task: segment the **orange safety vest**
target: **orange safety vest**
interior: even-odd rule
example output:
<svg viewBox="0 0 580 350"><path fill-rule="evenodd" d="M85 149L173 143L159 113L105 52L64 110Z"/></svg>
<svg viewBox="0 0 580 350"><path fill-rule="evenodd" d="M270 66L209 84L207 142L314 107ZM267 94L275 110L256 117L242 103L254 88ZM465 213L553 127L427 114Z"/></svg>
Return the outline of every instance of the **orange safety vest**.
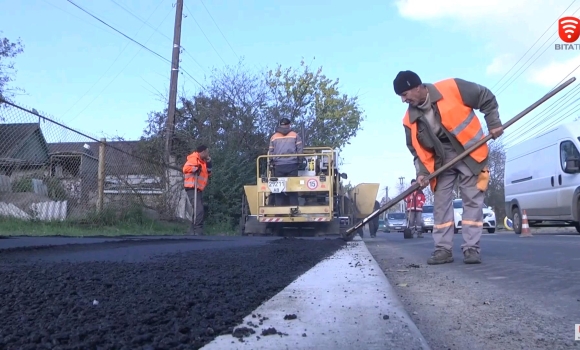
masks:
<svg viewBox="0 0 580 350"><path fill-rule="evenodd" d="M209 177L209 173L207 168L207 164L204 160L200 158L198 152L194 152L187 156L187 160L183 167L184 181L184 188L196 188L203 191L207 184ZM194 173L201 166L201 171L197 177L197 183L196 181L196 177Z"/></svg>
<svg viewBox="0 0 580 350"><path fill-rule="evenodd" d="M454 79L448 79L435 83L434 85L443 97L436 103L440 113L442 125L467 149L471 147L477 142L485 137L481 124L472 108L464 105L460 92ZM403 124L411 129L412 144L417 153L418 158L431 174L435 171L434 153L424 148L419 142L417 136L417 124L410 122L408 109L403 119ZM469 154L473 159L480 163L486 159L489 151L487 144L484 144ZM436 182L435 178L430 181L431 190L435 190Z"/></svg>

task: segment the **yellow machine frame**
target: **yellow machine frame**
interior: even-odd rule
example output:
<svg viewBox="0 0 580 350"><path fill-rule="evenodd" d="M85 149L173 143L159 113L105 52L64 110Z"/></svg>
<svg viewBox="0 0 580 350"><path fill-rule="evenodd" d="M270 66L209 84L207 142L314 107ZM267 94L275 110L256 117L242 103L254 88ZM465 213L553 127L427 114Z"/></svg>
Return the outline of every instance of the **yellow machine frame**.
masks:
<svg viewBox="0 0 580 350"><path fill-rule="evenodd" d="M259 155L256 160L256 175L257 185L245 185L244 190L247 201L247 213L242 212L241 226L243 235L247 226L251 227L249 234L265 234L269 231L276 231L287 225L304 228L314 228L318 234L334 233L338 234L373 211L375 207L379 184L371 183L360 184L345 194L340 180L347 178L346 174L339 174L337 164L337 151L330 147L305 147L303 154L279 155ZM274 157L301 157L309 160L306 170L300 170L297 177L278 178L273 176L270 166L268 166L264 175L260 174L260 162L265 159L267 161ZM305 203L294 206L280 206L266 205L273 192L269 186L270 182L278 183L284 192L296 192Z"/></svg>

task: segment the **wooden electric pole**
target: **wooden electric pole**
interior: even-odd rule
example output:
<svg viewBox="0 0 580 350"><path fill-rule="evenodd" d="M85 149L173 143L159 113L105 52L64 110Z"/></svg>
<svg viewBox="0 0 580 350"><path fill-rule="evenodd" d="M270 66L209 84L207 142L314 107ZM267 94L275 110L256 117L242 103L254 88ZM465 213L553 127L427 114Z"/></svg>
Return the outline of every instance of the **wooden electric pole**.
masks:
<svg viewBox="0 0 580 350"><path fill-rule="evenodd" d="M176 111L177 89L178 85L179 63L181 30L183 7L183 0L176 0L176 9L174 29L174 38L172 56L169 97L168 108L168 112L166 124L166 132L165 153L167 164L171 164L173 137L175 126L175 115Z"/></svg>

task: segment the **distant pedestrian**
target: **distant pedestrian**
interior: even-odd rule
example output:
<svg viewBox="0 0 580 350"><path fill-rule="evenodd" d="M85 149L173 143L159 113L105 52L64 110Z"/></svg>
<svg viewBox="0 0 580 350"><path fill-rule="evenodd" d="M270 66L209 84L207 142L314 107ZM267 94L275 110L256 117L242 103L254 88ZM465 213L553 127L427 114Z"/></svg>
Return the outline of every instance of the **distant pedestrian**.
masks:
<svg viewBox="0 0 580 350"><path fill-rule="evenodd" d="M423 208L426 199L421 188L419 188L405 198L408 214L409 229L413 228L413 232L418 226L417 237L419 238L423 238L423 222L422 218ZM415 184L417 180L413 179L411 182L411 185Z"/></svg>
<svg viewBox="0 0 580 350"><path fill-rule="evenodd" d="M192 221L189 234L196 235L204 235L204 219L203 192L207 184L212 171L211 157L209 155L209 151L208 147L204 145L200 145L194 152L187 156L187 160L183 167L184 181L184 186L190 202L194 210Z"/></svg>
<svg viewBox="0 0 580 350"><path fill-rule="evenodd" d="M483 113L488 129L495 139L504 133L498 110L498 104L493 93L482 85L456 78L446 79L433 84L424 84L416 73L409 71L400 71L394 80L394 91L409 106L403 120L407 145L414 159L418 181L423 187L430 184L424 178L485 137L482 126L473 109L478 109ZM485 143L460 162L430 181L431 188L434 193L434 219L433 236L436 250L428 260L427 264L441 264L453 262L454 212L452 204L454 183L458 181L463 205L462 234L464 241L461 247L464 255L464 263L471 264L481 263L480 252L480 242L483 226L483 200L489 181L488 155L490 151Z"/></svg>

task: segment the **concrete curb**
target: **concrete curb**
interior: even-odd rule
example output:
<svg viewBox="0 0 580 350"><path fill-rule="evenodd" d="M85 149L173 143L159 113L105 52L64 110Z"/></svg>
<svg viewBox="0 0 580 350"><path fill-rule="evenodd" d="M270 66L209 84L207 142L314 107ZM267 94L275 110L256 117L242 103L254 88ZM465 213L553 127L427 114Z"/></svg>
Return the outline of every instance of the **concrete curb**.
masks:
<svg viewBox="0 0 580 350"><path fill-rule="evenodd" d="M339 350L364 349L402 349L430 349L424 338L406 312L395 291L362 240L358 237L327 259L320 262L246 317L238 327L245 327L249 333L241 341L229 334L220 336L202 348L207 350L222 349L310 349L314 350L327 349ZM275 328L272 335L262 334L263 330ZM295 315L294 319L286 320L286 315Z"/></svg>

